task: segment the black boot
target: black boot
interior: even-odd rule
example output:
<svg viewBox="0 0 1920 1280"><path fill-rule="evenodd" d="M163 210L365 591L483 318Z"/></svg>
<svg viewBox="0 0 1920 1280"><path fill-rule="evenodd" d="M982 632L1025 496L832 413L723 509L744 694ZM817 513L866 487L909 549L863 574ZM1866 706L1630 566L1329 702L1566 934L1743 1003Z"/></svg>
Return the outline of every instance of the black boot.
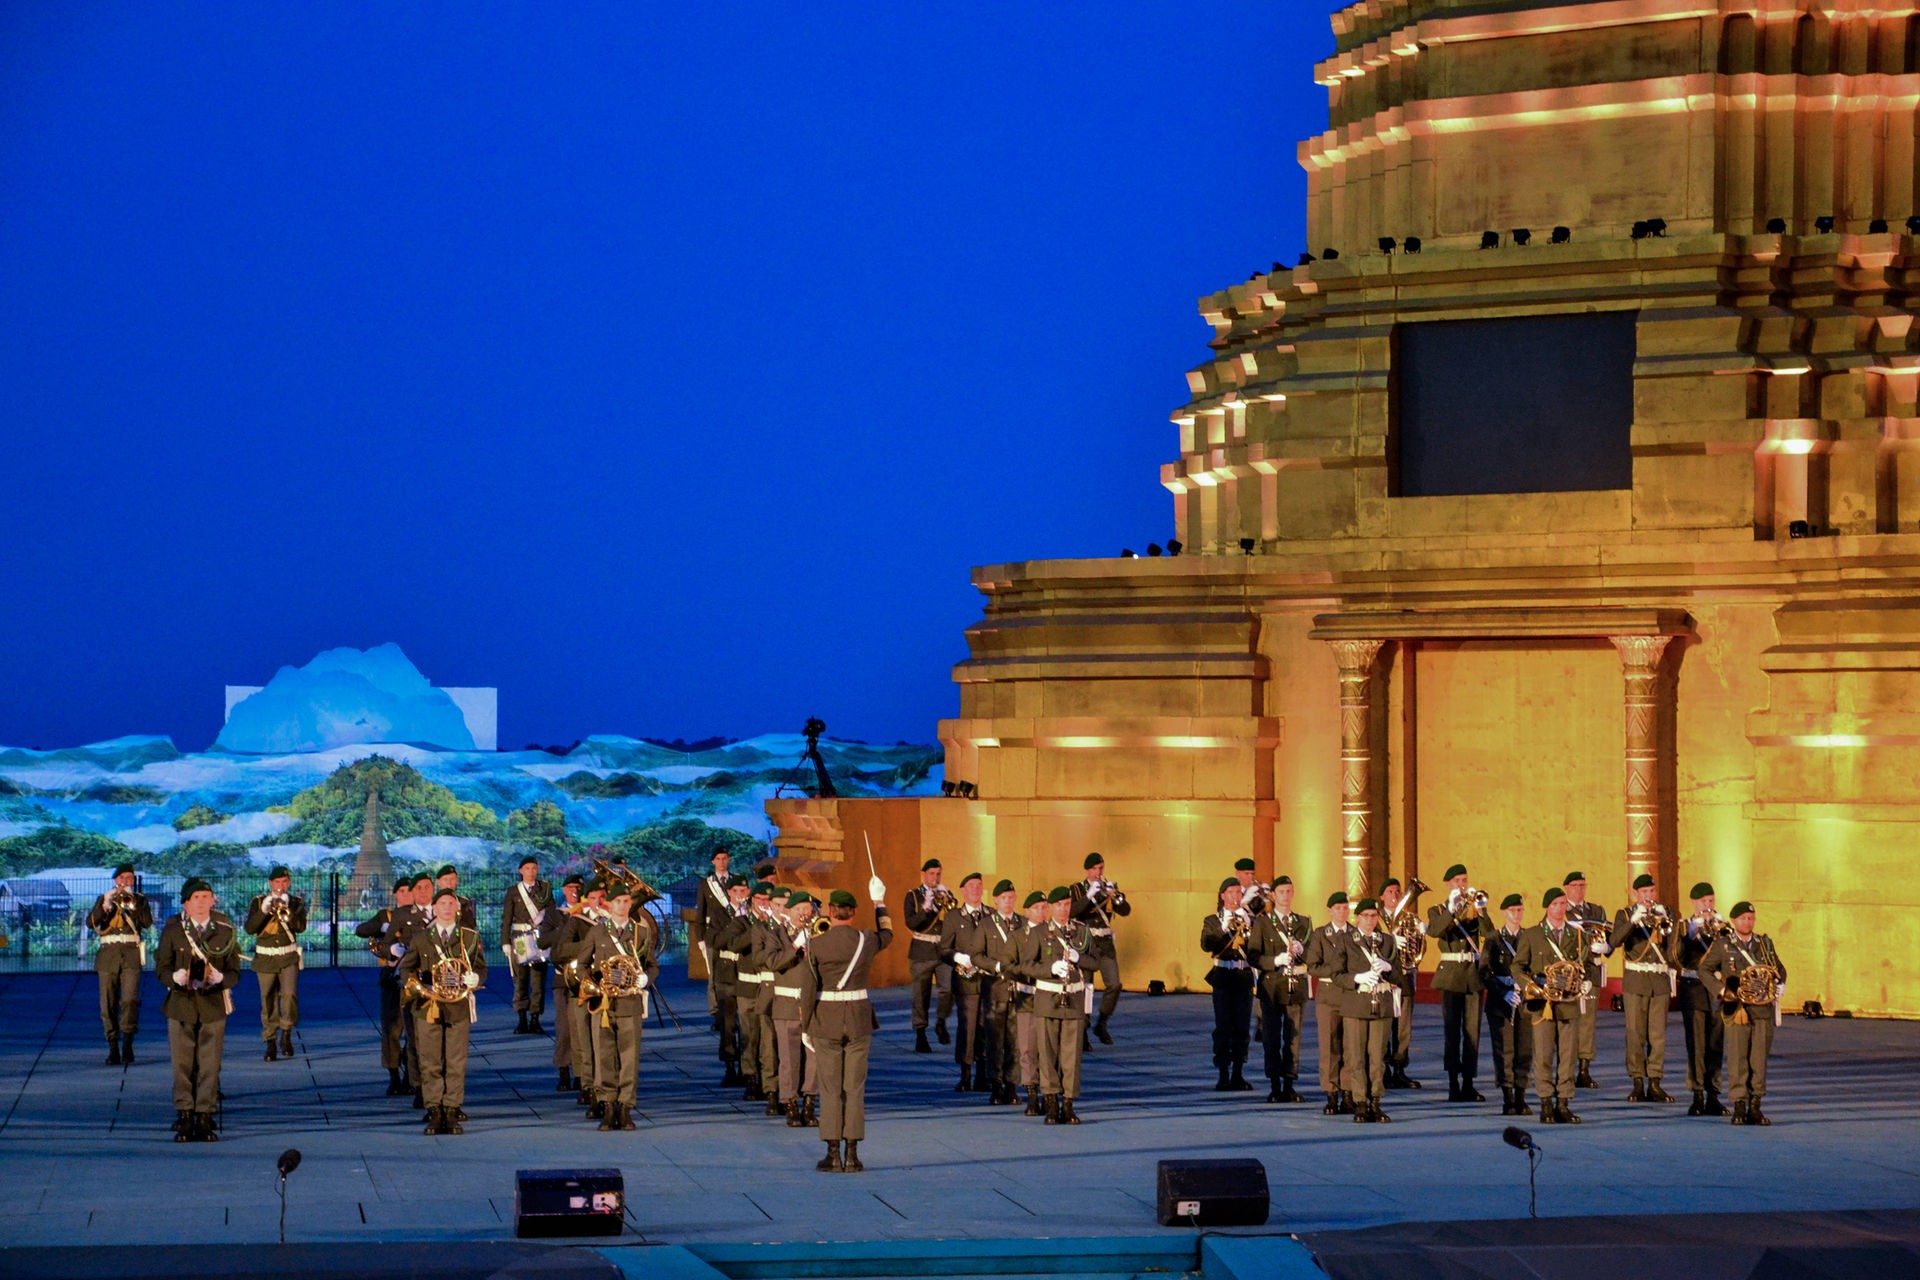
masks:
<svg viewBox="0 0 1920 1280"><path fill-rule="evenodd" d="M104 1064L110 1066L123 1065L120 1042L117 1036L107 1036L108 1049Z"/></svg>
<svg viewBox="0 0 1920 1280"><path fill-rule="evenodd" d="M1244 1077L1244 1071L1243 1064L1237 1063L1232 1065L1229 1086L1230 1091L1251 1091L1252 1087Z"/></svg>
<svg viewBox="0 0 1920 1280"><path fill-rule="evenodd" d="M723 1077L721 1083L722 1087L738 1087L743 1083L738 1067L737 1061L733 1059L726 1059L722 1061L724 1065Z"/></svg>
<svg viewBox="0 0 1920 1280"><path fill-rule="evenodd" d="M593 1091L583 1086L576 1098L576 1105L583 1108L590 1107L593 1101Z"/></svg>
<svg viewBox="0 0 1920 1280"><path fill-rule="evenodd" d="M282 1029L279 1036L279 1046L281 1057L292 1060L295 1054L291 1031L287 1029Z"/></svg>
<svg viewBox="0 0 1920 1280"><path fill-rule="evenodd" d="M1220 1092L1229 1091L1231 1087L1229 1071L1228 1067L1222 1065L1218 1070L1218 1078L1213 1091Z"/></svg>
<svg viewBox="0 0 1920 1280"><path fill-rule="evenodd" d="M804 1116L806 1127L818 1128L820 1124L819 1113L819 1100L818 1095L806 1095Z"/></svg>
<svg viewBox="0 0 1920 1280"><path fill-rule="evenodd" d="M513 1034L522 1035L528 1033L528 1014L524 1009L517 1011L517 1023Z"/></svg>
<svg viewBox="0 0 1920 1280"><path fill-rule="evenodd" d="M1705 1114L1704 1092L1700 1090L1693 1090L1692 1099L1687 1113L1688 1117L1697 1117Z"/></svg>
<svg viewBox="0 0 1920 1280"><path fill-rule="evenodd" d="M176 1114L176 1118L172 1126L175 1142L185 1142L190 1141L190 1130L193 1112L185 1110L179 1110Z"/></svg>
<svg viewBox="0 0 1920 1280"><path fill-rule="evenodd" d="M619 1103L597 1103L588 1110L589 1119L593 1117L597 1110L599 1114L598 1131L609 1132L619 1128L618 1114L619 1110Z"/></svg>
<svg viewBox="0 0 1920 1280"><path fill-rule="evenodd" d="M1354 1123L1369 1123L1371 1118L1371 1103L1365 1099L1355 1103L1352 1114Z"/></svg>
<svg viewBox="0 0 1920 1280"><path fill-rule="evenodd" d="M817 1171L824 1172L843 1172L843 1164L841 1152L841 1143L837 1140L826 1140L827 1153L815 1166Z"/></svg>
<svg viewBox="0 0 1920 1280"><path fill-rule="evenodd" d="M129 1034L122 1037L120 1042L122 1059L122 1064L129 1067L135 1063L133 1036Z"/></svg>
<svg viewBox="0 0 1920 1280"><path fill-rule="evenodd" d="M1727 1108L1722 1104L1716 1091L1709 1089L1707 1093L1705 1106L1702 1114L1709 1116L1722 1116L1728 1114Z"/></svg>
<svg viewBox="0 0 1920 1280"><path fill-rule="evenodd" d="M610 1127L606 1122L609 1112L609 1104L595 1097L589 1104L586 1111L586 1119L602 1121L599 1127L604 1130Z"/></svg>
<svg viewBox="0 0 1920 1280"><path fill-rule="evenodd" d="M975 1070L973 1092L988 1093L997 1097L999 1091L997 1083L991 1079L985 1066L976 1066Z"/></svg>
<svg viewBox="0 0 1920 1280"><path fill-rule="evenodd" d="M1043 1115L1043 1110L1039 1096L1035 1088L1027 1087L1027 1100L1023 1115L1030 1117Z"/></svg>
<svg viewBox="0 0 1920 1280"><path fill-rule="evenodd" d="M971 1092L973 1085L973 1070L970 1064L961 1064L959 1079L954 1088L955 1092Z"/></svg>
<svg viewBox="0 0 1920 1280"><path fill-rule="evenodd" d="M442 1133L450 1135L459 1135L464 1133L463 1123L467 1117L462 1108L456 1106L451 1108L443 1108Z"/></svg>
<svg viewBox="0 0 1920 1280"><path fill-rule="evenodd" d="M796 1128L805 1127L804 1103L797 1098L786 1106L786 1126Z"/></svg>
<svg viewBox="0 0 1920 1280"><path fill-rule="evenodd" d="M213 1113L208 1112L196 1113L197 1129L195 1140L202 1142L218 1142L219 1138Z"/></svg>
<svg viewBox="0 0 1920 1280"><path fill-rule="evenodd" d="M1108 1028L1108 1019L1106 1015L1101 1015L1093 1025L1093 1035L1104 1045L1113 1045L1113 1039Z"/></svg>
<svg viewBox="0 0 1920 1280"><path fill-rule="evenodd" d="M1053 1125L1059 1123L1059 1095L1046 1095L1043 1100L1042 1106L1044 1118L1043 1123Z"/></svg>
<svg viewBox="0 0 1920 1280"><path fill-rule="evenodd" d="M1634 1077L1631 1090L1626 1100L1630 1102L1639 1103L1649 1101L1644 1078Z"/></svg>
<svg viewBox="0 0 1920 1280"><path fill-rule="evenodd" d="M1479 1092L1475 1087L1471 1077L1463 1075L1461 1079L1461 1102L1477 1103L1486 1101L1485 1095Z"/></svg>
<svg viewBox="0 0 1920 1280"><path fill-rule="evenodd" d="M1748 1104L1747 1115L1747 1124L1757 1126L1770 1126L1771 1121L1762 1111L1759 1098L1751 1098Z"/></svg>
<svg viewBox="0 0 1920 1280"><path fill-rule="evenodd" d="M1339 1095L1340 1099L1340 1114L1350 1115L1355 1113L1357 1103L1351 1092L1342 1090Z"/></svg>
<svg viewBox="0 0 1920 1280"><path fill-rule="evenodd" d="M1571 1111L1568 1101L1564 1099L1557 1099L1555 1103L1556 1123L1563 1124L1581 1124L1581 1117Z"/></svg>
<svg viewBox="0 0 1920 1280"><path fill-rule="evenodd" d="M767 1095L766 1104L763 1114L770 1117L775 1117L783 1115L785 1110L777 1090Z"/></svg>
<svg viewBox="0 0 1920 1280"><path fill-rule="evenodd" d="M1734 1102L1731 1115L1731 1125L1742 1126L1748 1124L1748 1104L1744 1099Z"/></svg>
<svg viewBox="0 0 1920 1280"><path fill-rule="evenodd" d="M946 1045L951 1043L951 1037L944 1019L939 1019L935 1025L936 1036L940 1044Z"/></svg>
<svg viewBox="0 0 1920 1280"><path fill-rule="evenodd" d="M1670 1103L1676 1100L1662 1088L1660 1078L1653 1078L1648 1081L1646 1093L1646 1097L1649 1102L1660 1103Z"/></svg>
<svg viewBox="0 0 1920 1280"><path fill-rule="evenodd" d="M864 1171L864 1165L859 1158L858 1152L859 1140L848 1139L845 1144L845 1152L842 1164L842 1171L848 1173L858 1173Z"/></svg>
<svg viewBox="0 0 1920 1280"><path fill-rule="evenodd" d="M389 1097L399 1096L405 1091L399 1068L389 1068L389 1081L384 1094Z"/></svg>
<svg viewBox="0 0 1920 1280"><path fill-rule="evenodd" d="M617 1128L623 1131L632 1131L636 1129L636 1123L633 1117L633 1108L629 1105L621 1104L617 1107L618 1115Z"/></svg>
<svg viewBox="0 0 1920 1280"><path fill-rule="evenodd" d="M558 1071L557 1083L554 1092L563 1093L571 1091L576 1087L572 1080L570 1067L560 1067Z"/></svg>
<svg viewBox="0 0 1920 1280"><path fill-rule="evenodd" d="M540 1015L536 1012L530 1012L528 1016L528 1034L544 1034L545 1030L540 1021Z"/></svg>
<svg viewBox="0 0 1920 1280"><path fill-rule="evenodd" d="M412 1106L416 1109L425 1109L423 1088L417 1084L412 1091Z"/></svg>
<svg viewBox="0 0 1920 1280"><path fill-rule="evenodd" d="M1539 1122L1544 1125L1558 1123L1554 1099L1550 1097L1542 1097L1539 1113Z"/></svg>
<svg viewBox="0 0 1920 1280"><path fill-rule="evenodd" d="M270 1037L265 1041L265 1049L263 1057L263 1061L270 1062L276 1061L278 1056L277 1045L274 1039Z"/></svg>
<svg viewBox="0 0 1920 1280"><path fill-rule="evenodd" d="M1062 1095L1059 1100L1059 1110L1058 1123L1068 1125L1079 1125L1081 1121L1074 1111L1073 1099Z"/></svg>
<svg viewBox="0 0 1920 1280"><path fill-rule="evenodd" d="M1449 1073L1448 1102L1459 1102L1464 1100L1461 1093L1458 1073Z"/></svg>
<svg viewBox="0 0 1920 1280"><path fill-rule="evenodd" d="M933 1052L927 1036L925 1027L915 1030L915 1043L914 1052L920 1054L929 1054Z"/></svg>
<svg viewBox="0 0 1920 1280"><path fill-rule="evenodd" d="M1374 1123L1391 1123L1391 1117L1383 1110L1380 1099L1375 1099L1369 1102L1370 1121Z"/></svg>
<svg viewBox="0 0 1920 1280"><path fill-rule="evenodd" d="M749 1102L764 1101L767 1097L757 1076L749 1075L746 1079L743 1095L743 1100Z"/></svg>
<svg viewBox="0 0 1920 1280"><path fill-rule="evenodd" d="M1579 1063L1575 1087L1582 1089L1591 1089L1598 1088L1590 1073L1590 1062L1582 1059Z"/></svg>
<svg viewBox="0 0 1920 1280"><path fill-rule="evenodd" d="M463 1123L469 1118L463 1107L456 1105L451 1108L452 1118L457 1123Z"/></svg>
<svg viewBox="0 0 1920 1280"><path fill-rule="evenodd" d="M1326 1095L1325 1105L1323 1109L1323 1115L1332 1116L1339 1114L1339 1091Z"/></svg>
<svg viewBox="0 0 1920 1280"><path fill-rule="evenodd" d="M1279 1101L1284 1104L1296 1104L1304 1100L1294 1088L1292 1078L1284 1078L1280 1094Z"/></svg>
<svg viewBox="0 0 1920 1280"><path fill-rule="evenodd" d="M1514 1102L1515 1108L1514 1115L1519 1116L1532 1117L1534 1113L1533 1109L1527 1098L1525 1088L1521 1087L1514 1090Z"/></svg>
<svg viewBox="0 0 1920 1280"><path fill-rule="evenodd" d="M1272 1104L1276 1104L1282 1102L1282 1091L1280 1083L1276 1081L1271 1081L1270 1088L1265 1102Z"/></svg>

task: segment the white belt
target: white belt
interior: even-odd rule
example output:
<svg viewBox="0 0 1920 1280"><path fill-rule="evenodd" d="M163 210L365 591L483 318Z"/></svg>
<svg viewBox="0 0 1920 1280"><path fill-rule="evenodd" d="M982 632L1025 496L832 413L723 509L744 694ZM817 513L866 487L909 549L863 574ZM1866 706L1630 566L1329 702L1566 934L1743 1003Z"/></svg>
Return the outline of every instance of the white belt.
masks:
<svg viewBox="0 0 1920 1280"><path fill-rule="evenodd" d="M1668 966L1662 963L1633 961L1625 962L1625 968L1632 971L1664 974L1670 971Z"/></svg>
<svg viewBox="0 0 1920 1280"><path fill-rule="evenodd" d="M802 990L797 986L790 987L775 985L774 990L775 997L792 998L798 999Z"/></svg>
<svg viewBox="0 0 1920 1280"><path fill-rule="evenodd" d="M740 958L740 954L735 951L731 951L722 949L716 953L719 958L737 963Z"/></svg>
<svg viewBox="0 0 1920 1280"><path fill-rule="evenodd" d="M298 945L280 945L278 946L256 946L255 956L279 956L299 953Z"/></svg>
<svg viewBox="0 0 1920 1280"><path fill-rule="evenodd" d="M915 940L931 944L938 945L942 942L942 936L918 932L911 932L910 936Z"/></svg>
<svg viewBox="0 0 1920 1280"><path fill-rule="evenodd" d="M1113 930L1110 928L1092 928L1090 931L1090 936L1095 937L1109 937L1113 936Z"/></svg>
<svg viewBox="0 0 1920 1280"><path fill-rule="evenodd" d="M139 935L132 933L113 933L96 935L99 945L118 944L137 944L140 940Z"/></svg>
<svg viewBox="0 0 1920 1280"><path fill-rule="evenodd" d="M1079 992L1085 988L1084 982L1075 982L1068 984L1044 981L1037 981L1034 985L1037 991L1053 994L1071 994Z"/></svg>
<svg viewBox="0 0 1920 1280"><path fill-rule="evenodd" d="M1697 970L1693 969L1685 969L1680 972L1680 976L1683 980L1696 982L1700 981Z"/></svg>
<svg viewBox="0 0 1920 1280"><path fill-rule="evenodd" d="M864 989L856 990L843 990L821 991L817 997L820 1002L849 1002L868 999L868 992Z"/></svg>
<svg viewBox="0 0 1920 1280"><path fill-rule="evenodd" d="M1234 970L1246 970L1249 966L1246 961L1235 960L1215 959L1214 968Z"/></svg>
<svg viewBox="0 0 1920 1280"><path fill-rule="evenodd" d="M1473 960L1477 958L1472 952L1460 951L1456 952L1443 952L1439 954L1438 961L1443 962L1452 961L1456 962Z"/></svg>
<svg viewBox="0 0 1920 1280"><path fill-rule="evenodd" d="M737 982L751 985L763 983L772 980L773 974L763 971L754 973L743 972L737 973Z"/></svg>

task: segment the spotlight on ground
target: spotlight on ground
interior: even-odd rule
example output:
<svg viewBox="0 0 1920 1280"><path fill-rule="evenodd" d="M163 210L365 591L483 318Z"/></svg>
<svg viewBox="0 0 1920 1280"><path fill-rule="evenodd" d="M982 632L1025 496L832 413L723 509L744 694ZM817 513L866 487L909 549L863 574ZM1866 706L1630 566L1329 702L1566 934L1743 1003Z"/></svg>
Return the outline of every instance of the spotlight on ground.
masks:
<svg viewBox="0 0 1920 1280"><path fill-rule="evenodd" d="M1870 221L1868 229L1869 234L1886 234L1889 229L1887 220L1883 218L1877 218Z"/></svg>
<svg viewBox="0 0 1920 1280"><path fill-rule="evenodd" d="M1256 539L1249 537L1244 537L1239 540L1238 544L1243 553L1249 556L1252 555L1256 545Z"/></svg>
<svg viewBox="0 0 1920 1280"><path fill-rule="evenodd" d="M1157 558L1163 554L1163 548L1157 543L1149 543L1147 547L1147 556Z"/></svg>
<svg viewBox="0 0 1920 1280"><path fill-rule="evenodd" d="M1515 245L1524 247L1530 243L1531 233L1530 228L1513 228L1510 234Z"/></svg>
<svg viewBox="0 0 1920 1280"><path fill-rule="evenodd" d="M1815 229L1818 234L1831 234L1835 228L1835 219L1833 215L1822 215L1815 218Z"/></svg>
<svg viewBox="0 0 1920 1280"><path fill-rule="evenodd" d="M1420 237L1410 236L1404 240L1404 252L1408 254L1419 254L1422 249L1422 241Z"/></svg>
<svg viewBox="0 0 1920 1280"><path fill-rule="evenodd" d="M1559 245L1569 243L1571 236L1570 228L1565 226L1555 226L1552 230L1550 237L1550 244Z"/></svg>
<svg viewBox="0 0 1920 1280"><path fill-rule="evenodd" d="M1487 230L1482 233L1479 247L1483 250L1499 248L1500 236L1498 232L1493 230Z"/></svg>
<svg viewBox="0 0 1920 1280"><path fill-rule="evenodd" d="M1803 1004L1802 1011L1803 1016L1809 1019L1817 1019L1823 1016L1825 1011L1821 1002L1817 1000L1808 1000Z"/></svg>
<svg viewBox="0 0 1920 1280"><path fill-rule="evenodd" d="M1786 234L1787 227L1785 219L1780 217L1769 218L1765 225L1765 230L1771 234Z"/></svg>
<svg viewBox="0 0 1920 1280"><path fill-rule="evenodd" d="M1383 254L1391 254L1396 250L1397 243L1394 237L1383 237L1378 238L1378 247Z"/></svg>
<svg viewBox="0 0 1920 1280"><path fill-rule="evenodd" d="M1171 556L1178 556L1182 552L1184 545L1180 540L1170 540L1166 547L1167 554Z"/></svg>

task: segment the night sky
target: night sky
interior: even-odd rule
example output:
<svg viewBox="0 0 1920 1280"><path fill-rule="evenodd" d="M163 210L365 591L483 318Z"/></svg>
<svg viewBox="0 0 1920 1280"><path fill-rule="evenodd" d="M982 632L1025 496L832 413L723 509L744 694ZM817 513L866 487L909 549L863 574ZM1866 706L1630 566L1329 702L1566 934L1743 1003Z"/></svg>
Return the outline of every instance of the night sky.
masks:
<svg viewBox="0 0 1920 1280"><path fill-rule="evenodd" d="M696 737L794 730L818 713L838 738L927 741L959 704L949 673L980 610L971 565L1105 554L1171 536L1172 503L1157 477L1178 446L1169 416L1209 338L1194 301L1302 248L1304 183L1294 148L1327 119L1310 64L1331 50L1327 5L150 5L11 2L0 7L0 680L0 745L55 747L144 732L202 750L218 731L225 683L258 683L327 647L395 641L437 685L498 685L501 745L566 742L590 733Z"/></svg>

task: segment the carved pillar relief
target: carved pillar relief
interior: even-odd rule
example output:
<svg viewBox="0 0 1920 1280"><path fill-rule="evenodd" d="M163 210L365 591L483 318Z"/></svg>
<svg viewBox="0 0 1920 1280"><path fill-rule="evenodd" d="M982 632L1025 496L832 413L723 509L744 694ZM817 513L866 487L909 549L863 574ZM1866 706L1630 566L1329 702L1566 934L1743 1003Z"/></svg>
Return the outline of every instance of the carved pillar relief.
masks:
<svg viewBox="0 0 1920 1280"><path fill-rule="evenodd" d="M1339 668L1339 692L1341 727L1341 769L1343 848L1346 892L1356 900L1367 892L1373 845L1373 824L1371 680L1377 658L1384 643L1381 639L1330 640Z"/></svg>
<svg viewBox="0 0 1920 1280"><path fill-rule="evenodd" d="M1625 767L1626 869L1628 883L1644 872L1659 878L1659 836L1663 805L1667 802L1660 789L1661 660L1671 637L1663 635L1610 636L1622 660L1625 690ZM1661 890L1670 892L1673 887L1662 883Z"/></svg>

